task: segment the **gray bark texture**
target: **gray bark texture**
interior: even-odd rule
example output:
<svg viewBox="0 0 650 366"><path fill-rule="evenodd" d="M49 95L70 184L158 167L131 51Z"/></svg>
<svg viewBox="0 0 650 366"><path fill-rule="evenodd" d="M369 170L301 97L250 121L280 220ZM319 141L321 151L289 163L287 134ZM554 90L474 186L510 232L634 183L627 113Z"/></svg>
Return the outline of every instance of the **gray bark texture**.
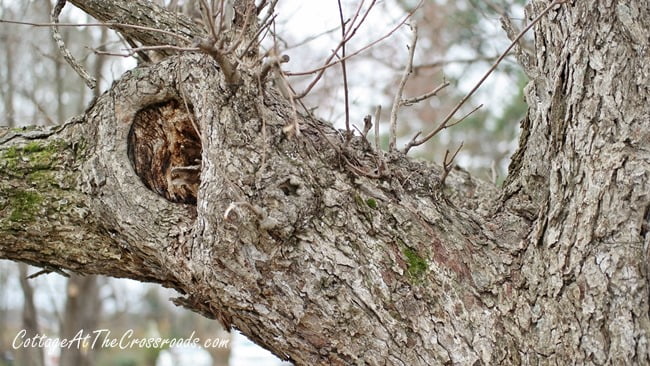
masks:
<svg viewBox="0 0 650 366"><path fill-rule="evenodd" d="M261 65L239 63L237 87L222 71L224 59L200 53L169 54L159 63L140 66L126 73L81 116L50 130L0 132L0 256L52 269L132 278L174 288L182 294L175 302L239 330L280 357L302 365L463 365L650 364L648 245L650 241L650 74L649 51L650 7L645 1L575 0L553 9L534 29L535 54L520 55L531 81L526 90L529 110L505 186L500 190L456 169L440 184L440 168L410 160L397 153L388 154L381 178L373 178L378 158L368 143L355 138L345 147L344 134L315 118L301 114L268 83L259 80ZM147 2L120 0L70 0L98 20L153 27L199 39L207 35L198 27ZM142 45L178 44L179 39L148 30L114 27ZM195 143L200 142L200 181L195 168L175 166L184 147ZM134 119L141 127L150 122L160 143L128 147L144 138L131 132ZM157 161L156 173L140 178L131 164L133 154ZM532 20L549 2L533 0L526 10ZM286 125L298 121L301 135L287 133Z"/></svg>

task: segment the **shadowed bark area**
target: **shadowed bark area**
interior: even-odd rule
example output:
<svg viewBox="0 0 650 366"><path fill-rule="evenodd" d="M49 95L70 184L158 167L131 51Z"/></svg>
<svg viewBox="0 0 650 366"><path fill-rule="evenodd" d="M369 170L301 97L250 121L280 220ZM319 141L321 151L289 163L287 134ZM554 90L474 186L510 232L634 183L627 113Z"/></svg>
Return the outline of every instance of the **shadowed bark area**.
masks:
<svg viewBox="0 0 650 366"><path fill-rule="evenodd" d="M160 283L188 295L174 301L241 331L282 358L306 365L538 364L648 362L648 226L649 124L647 40L639 34L650 18L647 7L596 2L564 3L535 29L536 47L527 93L530 109L505 188L499 190L455 169L442 186L438 168L393 153L386 156L386 173L376 179L370 177L377 167L377 157L369 143L355 137L346 148L343 134L327 123L300 113L269 84L259 80L260 64L238 69L238 87L222 71L223 61L200 53L177 54L126 73L79 118L54 131L0 131L0 257L86 273L98 273ZM146 1L70 1L101 20L109 7L115 19L171 31L174 16ZM175 202L169 190L174 185L173 169L194 162L201 151L195 205ZM129 36L146 45L161 44L149 29L129 29ZM285 127L295 121L300 125L301 136L287 135ZM175 146L169 131L188 138L188 143ZM528 11L533 16L548 4L535 0Z"/></svg>

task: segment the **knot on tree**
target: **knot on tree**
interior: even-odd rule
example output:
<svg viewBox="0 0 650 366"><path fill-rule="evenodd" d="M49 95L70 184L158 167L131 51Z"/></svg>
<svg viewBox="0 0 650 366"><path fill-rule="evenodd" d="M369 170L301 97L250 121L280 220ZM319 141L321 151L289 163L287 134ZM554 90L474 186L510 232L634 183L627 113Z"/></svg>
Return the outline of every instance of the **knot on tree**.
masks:
<svg viewBox="0 0 650 366"><path fill-rule="evenodd" d="M197 191L200 179L202 147L198 127L193 118L193 107L173 99L164 102L149 105L136 112L128 136L128 156L136 173L147 187L170 201L179 203L196 204Z"/></svg>

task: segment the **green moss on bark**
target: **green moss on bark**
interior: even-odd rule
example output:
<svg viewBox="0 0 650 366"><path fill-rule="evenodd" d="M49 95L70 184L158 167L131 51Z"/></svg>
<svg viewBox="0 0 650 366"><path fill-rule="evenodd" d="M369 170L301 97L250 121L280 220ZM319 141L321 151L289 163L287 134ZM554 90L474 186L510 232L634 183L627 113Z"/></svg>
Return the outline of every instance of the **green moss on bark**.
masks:
<svg viewBox="0 0 650 366"><path fill-rule="evenodd" d="M417 283L421 282L424 278L425 273L428 269L428 265L425 259L419 255L416 251L408 247L403 247L402 252L406 258L407 266L407 272L410 278L414 280Z"/></svg>
<svg viewBox="0 0 650 366"><path fill-rule="evenodd" d="M34 220L34 216L38 212L43 199L39 193L34 191L22 191L18 190L10 193L9 198L9 208L11 212L8 219L12 222L30 222Z"/></svg>

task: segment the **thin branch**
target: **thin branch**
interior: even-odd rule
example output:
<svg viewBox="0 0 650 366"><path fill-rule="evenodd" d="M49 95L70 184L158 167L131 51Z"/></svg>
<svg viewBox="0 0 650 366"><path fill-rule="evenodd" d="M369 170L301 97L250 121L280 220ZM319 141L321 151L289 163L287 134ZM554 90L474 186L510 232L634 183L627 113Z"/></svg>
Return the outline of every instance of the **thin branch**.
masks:
<svg viewBox="0 0 650 366"><path fill-rule="evenodd" d="M90 89L95 89L97 85L96 79L92 77L78 61L73 56L66 46L64 41L60 34L56 25L59 21L59 16L66 3L66 0L58 0L52 11L50 19L54 25L51 29L53 38L64 58L73 69L84 81Z"/></svg>
<svg viewBox="0 0 650 366"><path fill-rule="evenodd" d="M273 0L269 5L269 7L265 16L259 23L260 24L266 24L271 18L275 18L277 16L274 14L276 6L279 0ZM259 12L263 9L261 9L263 4L265 6L267 2L265 0L258 8L258 14L259 16Z"/></svg>
<svg viewBox="0 0 650 366"><path fill-rule="evenodd" d="M334 55L331 55L326 61L323 66L311 70L300 72L286 72L286 76L304 76L319 73L319 75L312 84L318 81L326 69L336 65L340 62L351 58L369 49L393 35L400 27L408 21L415 11L420 7L424 0L420 0L417 6L409 13L395 26L391 30L381 37L343 58L333 61ZM314 85L310 85L306 91L308 92ZM303 92L299 97L303 97L307 94Z"/></svg>
<svg viewBox="0 0 650 366"><path fill-rule="evenodd" d="M469 112L456 121L452 123L448 123L446 126L446 128L452 127L460 123L466 119L485 105L481 104L480 104Z"/></svg>
<svg viewBox="0 0 650 366"><path fill-rule="evenodd" d="M366 142L368 142L367 139L367 135L372 128L373 124L372 123L372 116L370 115L366 115L363 120L364 124L363 129L363 131L359 131Z"/></svg>
<svg viewBox="0 0 650 366"><path fill-rule="evenodd" d="M210 31L212 36L215 41L219 39L218 32L216 28L214 20L214 16L212 12L212 7L208 4L206 0L200 0L201 6L203 8L201 12L201 16L205 25L209 28L208 30ZM221 1L223 4L223 0Z"/></svg>
<svg viewBox="0 0 650 366"><path fill-rule="evenodd" d="M273 15L271 18L264 21L260 27L257 31L253 38L249 40L249 43L244 48L242 52L243 55L247 54L250 48L254 45L259 46L261 44L261 40L267 35L265 33L264 36L260 37L263 32L268 32L271 26L274 22L277 15ZM238 66L240 62L239 58L235 66Z"/></svg>
<svg viewBox="0 0 650 366"><path fill-rule="evenodd" d="M375 174L364 170L361 168L356 166L349 162L349 161L344 155L343 158L348 168L354 173L360 176L363 176L368 177L372 179L378 179L382 177L378 174Z"/></svg>
<svg viewBox="0 0 650 366"><path fill-rule="evenodd" d="M417 26L411 26L412 32L412 38L409 47L409 53L403 76L400 81L393 103L390 120L389 151L396 151L397 131L397 115L402 104L402 98L405 87L413 70L413 63L415 51L417 43Z"/></svg>
<svg viewBox="0 0 650 366"><path fill-rule="evenodd" d="M219 9L218 13L219 19L218 26L217 35L224 31L224 29L229 24L225 24L228 13L227 15L226 10L226 4L225 0L219 0L219 4L218 5ZM230 4L231 7L234 4ZM225 37L221 37L222 39ZM219 38L214 38L217 39Z"/></svg>
<svg viewBox="0 0 650 366"><path fill-rule="evenodd" d="M119 28L128 28L149 31L169 35L177 38L188 44L191 44L191 40L178 34L172 32L150 27L129 24L121 23L57 23L27 22L11 20L0 19L0 23L14 24L19 25L24 25L36 27L98 27Z"/></svg>
<svg viewBox="0 0 650 366"><path fill-rule="evenodd" d="M498 180L499 176L497 170L496 160L493 160L491 164L491 174L490 179L491 177L491 181L496 187L498 184Z"/></svg>
<svg viewBox="0 0 650 366"><path fill-rule="evenodd" d="M158 46L148 46L136 47L124 50L128 52L126 54L116 53L106 51L102 51L93 48L92 51L97 55L104 55L122 57L130 57L142 51L163 50L172 50L182 52L200 52L202 49L195 47L181 47L170 45L162 45Z"/></svg>
<svg viewBox="0 0 650 366"><path fill-rule="evenodd" d="M431 68L438 68L446 65L453 64L469 64L482 61L492 61L492 62L498 58L498 56L477 56L479 57L465 58L453 59L441 60L419 65L414 65L414 70L418 71L416 70Z"/></svg>
<svg viewBox="0 0 650 366"><path fill-rule="evenodd" d="M330 64L341 48L356 32L363 23L366 18L366 16L374 6L377 0L373 0L365 14L362 18L360 24L353 28L354 24L351 24L350 36L344 32L344 37L334 50L332 52L325 62L325 65ZM324 67L319 70L316 76L304 91L300 94L296 96L299 99L303 98L309 93L322 77L325 71L329 67ZM356 20L363 4L363 0L356 9L354 19ZM337 62L343 62L347 57L341 57ZM335 65L336 63L331 64Z"/></svg>
<svg viewBox="0 0 650 366"><path fill-rule="evenodd" d="M259 17L259 15L264 8L267 4L268 3L267 0L262 0L258 6L257 5L256 13Z"/></svg>
<svg viewBox="0 0 650 366"><path fill-rule="evenodd" d="M402 106L410 106L430 98L434 96L443 89L450 85L449 81L444 83L429 92L424 94L417 97L406 99L402 99L400 102Z"/></svg>
<svg viewBox="0 0 650 366"><path fill-rule="evenodd" d="M31 101L38 111L42 114L46 121L46 125L55 125L57 124L49 115L47 111L43 105L37 99L33 91L28 91L22 88L18 90L19 95L20 94Z"/></svg>
<svg viewBox="0 0 650 366"><path fill-rule="evenodd" d="M226 53L235 53L235 51L244 40L249 27L252 25L250 21L253 17L252 15L254 11L254 7L247 7L244 16L244 23L239 32L239 36L232 42ZM242 53L241 56L245 56L246 53ZM248 44L245 49L248 50ZM256 36L258 33L256 31ZM252 39L255 41L255 38Z"/></svg>
<svg viewBox="0 0 650 366"><path fill-rule="evenodd" d="M199 127L197 123L194 118L192 111L191 111L188 103L186 98L184 94L182 94L182 98L184 103L185 109L189 117L193 127L196 133L200 140L202 140L202 135ZM181 80L180 76L179 78L178 76L178 80ZM179 70L179 75L180 73L180 68Z"/></svg>
<svg viewBox="0 0 650 366"><path fill-rule="evenodd" d="M378 155L381 155L380 139L379 130L379 126L381 114L381 109L382 109L381 105L377 105L377 107L375 111L375 119L374 117L375 123L375 131L374 129L375 135L375 147Z"/></svg>
<svg viewBox="0 0 650 366"><path fill-rule="evenodd" d="M350 128L350 120L349 97L349 88L348 84L346 62L341 60L342 73L344 88L345 117L346 137L345 144L347 145L352 137L352 132ZM346 44L345 40L346 36L346 23L344 19L342 6L341 4L341 0L338 0L338 6L341 29L342 43L341 50L343 59L346 55Z"/></svg>
<svg viewBox="0 0 650 366"><path fill-rule="evenodd" d="M446 151L443 162L443 171L440 178L440 185L444 185L447 177L449 173L452 169L453 167L453 163L457 155L463 147L463 143L461 142L460 146L458 148L449 161L448 162L449 150L446 150Z"/></svg>
<svg viewBox="0 0 650 366"><path fill-rule="evenodd" d="M366 17L374 6L376 1L373 0L363 15L362 19L356 27L356 29L353 29L361 12L361 10L366 0L361 0L358 5L351 20L347 20L351 27L348 29L352 29L352 33L348 39L349 40L364 22ZM347 38L348 35L345 31L343 34L343 38Z"/></svg>
<svg viewBox="0 0 650 366"><path fill-rule="evenodd" d="M214 45L214 40L203 39L197 45L200 50L213 57L213 58L219 65L224 76L226 83L233 88L237 87L240 83L241 79L240 74L237 69L238 64L232 63L226 56L223 50Z"/></svg>
<svg viewBox="0 0 650 366"><path fill-rule="evenodd" d="M26 279L30 280L38 277L42 275L46 275L54 272L62 276L69 278L70 274L67 273L60 268L53 266L45 266L45 269L43 269L32 274L26 277Z"/></svg>
<svg viewBox="0 0 650 366"><path fill-rule="evenodd" d="M319 38L334 32L338 30L340 28L338 27L334 27L320 33L310 36L296 43L297 44L287 45L284 49L284 51L286 51L300 47L313 41Z"/></svg>
<svg viewBox="0 0 650 366"><path fill-rule="evenodd" d="M278 57L277 55L269 55L266 59L262 64L262 69L260 72L259 77L261 81L265 81L270 71L274 69L280 70L280 64L285 63L290 61L290 57L287 55L283 55Z"/></svg>
<svg viewBox="0 0 650 366"><path fill-rule="evenodd" d="M405 147L403 153L407 153L412 147L421 145L429 140L438 133L449 126L448 123L458 111L478 89L497 67L510 51L527 32L535 25L553 8L557 5L564 4L567 0L555 0L548 6L526 27L522 30L503 53L499 57L468 94L465 95L461 100L449 113L437 127L423 138L418 140L415 136Z"/></svg>
<svg viewBox="0 0 650 366"><path fill-rule="evenodd" d="M375 127L374 131L375 135L375 146L377 161L377 171L379 175L382 175L385 169L385 164L384 159L383 152L380 146L380 138L379 127L381 112L381 105L378 105L375 112Z"/></svg>

